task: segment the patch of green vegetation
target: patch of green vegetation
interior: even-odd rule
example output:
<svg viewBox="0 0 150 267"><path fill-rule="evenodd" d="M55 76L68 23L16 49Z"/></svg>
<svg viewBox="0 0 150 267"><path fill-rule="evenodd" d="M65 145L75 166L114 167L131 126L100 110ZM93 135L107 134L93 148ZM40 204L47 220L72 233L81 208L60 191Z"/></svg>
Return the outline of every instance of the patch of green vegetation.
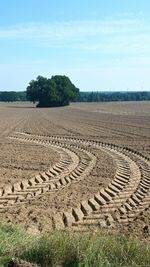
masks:
<svg viewBox="0 0 150 267"><path fill-rule="evenodd" d="M34 103L37 101L38 102L37 107L57 107L69 105L70 101L75 101L79 95L79 89L75 87L75 86L67 76L61 75L55 75L48 79L42 76L38 76L36 80L32 80L26 90L26 96L27 100L29 100Z"/></svg>
<svg viewBox="0 0 150 267"><path fill-rule="evenodd" d="M49 266L76 267L140 267L150 267L150 246L142 244L139 240L128 240L125 236L115 235L110 235L109 233L102 231L95 233L81 234L57 231L50 234L35 236L30 236L20 229L10 225L0 225L0 267L4 267L11 257L18 257L27 261L35 263L43 267Z"/></svg>
<svg viewBox="0 0 150 267"><path fill-rule="evenodd" d="M31 244L33 242L33 238L25 233L25 231L24 231L20 228L10 224L4 224L0 223L0 267L5 266L8 261L9 261L11 257L14 257L22 251L26 250L27 246Z"/></svg>

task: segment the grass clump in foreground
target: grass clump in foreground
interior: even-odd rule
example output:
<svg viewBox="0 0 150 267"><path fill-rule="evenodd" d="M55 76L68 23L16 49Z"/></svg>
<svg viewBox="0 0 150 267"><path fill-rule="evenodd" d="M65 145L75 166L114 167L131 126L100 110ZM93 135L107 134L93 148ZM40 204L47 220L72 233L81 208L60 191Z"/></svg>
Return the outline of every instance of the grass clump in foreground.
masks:
<svg viewBox="0 0 150 267"><path fill-rule="evenodd" d="M5 262L6 263L14 256L22 251L26 250L27 246L31 244L33 241L32 237L29 237L31 236L25 234L24 230L11 224L4 224L0 223L0 267L5 266Z"/></svg>
<svg viewBox="0 0 150 267"><path fill-rule="evenodd" d="M30 236L22 230L10 225L4 225L0 224L0 267L7 266L7 262L13 257L18 257L26 261L38 264L40 266L44 267L48 266L77 267L115 267L119 266L126 267L134 267L141 266L146 267L150 266L150 246L144 245L136 240L132 241L123 236L117 235L111 235L105 232L101 231L94 234L91 233L87 234L72 234L65 232L56 231L50 234L35 236Z"/></svg>

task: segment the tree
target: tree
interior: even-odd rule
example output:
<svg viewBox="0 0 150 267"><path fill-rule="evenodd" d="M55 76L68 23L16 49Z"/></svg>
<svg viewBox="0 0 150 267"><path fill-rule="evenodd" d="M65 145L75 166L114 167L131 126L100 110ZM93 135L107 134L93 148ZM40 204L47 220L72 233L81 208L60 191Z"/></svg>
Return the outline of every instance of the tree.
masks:
<svg viewBox="0 0 150 267"><path fill-rule="evenodd" d="M55 75L57 76L52 76L50 80L41 76L38 76L36 80L32 80L29 84L26 91L27 97L27 99L33 102L38 102L37 107L52 107L69 105L70 101L75 101L79 95L79 89L75 87L67 76Z"/></svg>
<svg viewBox="0 0 150 267"><path fill-rule="evenodd" d="M22 91L23 92L8 91L4 91L0 92L0 101L7 102L22 101L26 101L26 92Z"/></svg>

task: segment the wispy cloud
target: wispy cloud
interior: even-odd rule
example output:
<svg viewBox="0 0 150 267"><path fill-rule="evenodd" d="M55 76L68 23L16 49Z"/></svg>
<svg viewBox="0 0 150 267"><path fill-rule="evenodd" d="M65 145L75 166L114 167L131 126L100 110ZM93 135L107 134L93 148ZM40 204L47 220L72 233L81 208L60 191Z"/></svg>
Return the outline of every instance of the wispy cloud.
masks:
<svg viewBox="0 0 150 267"><path fill-rule="evenodd" d="M64 44L75 43L79 41L83 42L89 38L97 38L103 42L103 38L119 36L133 35L137 35L142 32L148 32L150 29L149 24L143 20L139 19L123 18L125 19L107 19L103 20L81 21L76 21L57 23L34 23L20 24L5 28L0 27L0 39L14 39L39 41L43 41L52 42L48 45L54 44L62 46Z"/></svg>
<svg viewBox="0 0 150 267"><path fill-rule="evenodd" d="M98 54L111 56L115 57L136 57L136 56L142 60L142 56L144 59L150 57L150 23L143 18L127 17L123 16L116 19L93 20L83 21L74 21L58 23L34 23L20 24L12 26L5 28L0 27L0 41L21 41L25 44L29 44L36 47L45 47L59 49L69 49L84 53L90 52L94 54Z"/></svg>
<svg viewBox="0 0 150 267"><path fill-rule="evenodd" d="M0 38L19 39L42 39L40 38L55 40L64 40L64 38L82 38L100 35L110 35L117 34L130 33L134 30L138 31L140 27L144 26L144 21L136 19L117 19L119 20L111 19L104 19L106 20L78 21L74 21L58 23L30 23L14 25L10 27L4 28L0 28Z"/></svg>

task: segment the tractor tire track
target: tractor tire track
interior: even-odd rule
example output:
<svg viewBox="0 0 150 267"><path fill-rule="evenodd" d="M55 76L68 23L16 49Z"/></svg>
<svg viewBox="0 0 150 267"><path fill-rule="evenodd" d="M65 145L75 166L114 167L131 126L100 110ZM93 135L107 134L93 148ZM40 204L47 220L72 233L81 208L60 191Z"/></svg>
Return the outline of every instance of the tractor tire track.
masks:
<svg viewBox="0 0 150 267"><path fill-rule="evenodd" d="M19 140L17 141L31 142L46 146L50 146L58 152L61 156L61 160L48 171L26 181L9 186L7 186L0 191L0 209L3 210L6 206L17 205L34 198L39 195L49 192L53 192L56 190L60 190L69 185L83 179L90 174L96 163L96 158L91 149L98 149L110 155L116 163L117 169L113 180L104 188L98 190L97 194L94 194L92 198L87 199L77 203L76 208L72 208L66 211L64 210L63 214L55 216L52 219L53 228L58 229L63 229L68 228L75 231L87 231L92 228L107 227L115 227L119 224L127 224L131 222L149 206L150 202L150 162L149 158L144 156L140 153L126 147L121 147L111 144L109 144L94 140L88 140L81 138L69 136L61 136L55 135L51 136L33 135L26 133L15 133L11 138Z"/></svg>

